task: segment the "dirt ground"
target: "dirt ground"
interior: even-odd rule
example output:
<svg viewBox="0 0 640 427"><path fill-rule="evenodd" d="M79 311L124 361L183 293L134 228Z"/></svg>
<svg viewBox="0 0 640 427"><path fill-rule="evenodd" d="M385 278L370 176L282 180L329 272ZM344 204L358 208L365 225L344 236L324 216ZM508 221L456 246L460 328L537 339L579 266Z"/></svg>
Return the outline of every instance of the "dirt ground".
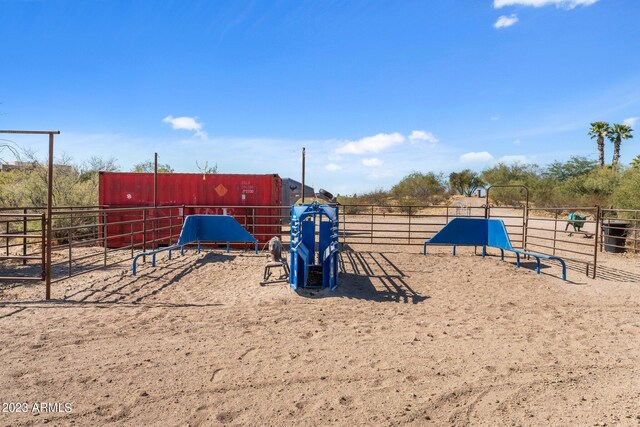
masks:
<svg viewBox="0 0 640 427"><path fill-rule="evenodd" d="M283 283L259 287L265 256L250 253L213 251L160 260L156 269L143 264L137 277L130 276L127 263L53 284L52 302L43 302L43 285L0 285L0 361L0 396L3 403L28 403L28 412L0 412L0 425L167 425L186 426L209 425L609 425L640 426L640 272L636 269L621 275L628 280L594 280L570 270L568 284L559 279L559 267L548 265L538 277L530 263L517 270L510 257L503 263L496 257L480 258L469 248L459 248L456 258L446 248L436 248L425 258L417 248L370 247L341 253L340 288L333 293L294 293ZM59 403L55 413L32 411L35 402ZM606 267L613 271L629 261L622 258Z"/></svg>

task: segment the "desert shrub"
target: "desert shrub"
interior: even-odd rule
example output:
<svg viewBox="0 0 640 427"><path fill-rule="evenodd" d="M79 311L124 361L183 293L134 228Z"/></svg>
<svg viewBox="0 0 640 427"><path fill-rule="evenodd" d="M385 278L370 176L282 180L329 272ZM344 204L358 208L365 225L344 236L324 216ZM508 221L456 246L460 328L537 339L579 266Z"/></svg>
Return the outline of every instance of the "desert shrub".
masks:
<svg viewBox="0 0 640 427"><path fill-rule="evenodd" d="M520 163L510 164L500 163L492 167L483 170L480 177L486 182L488 186L507 185L524 185L530 188L540 180L541 174L538 166L534 164L526 164ZM493 188L490 193L491 201L498 205L519 205L524 201L525 197L524 189L520 188Z"/></svg>
<svg viewBox="0 0 640 427"><path fill-rule="evenodd" d="M477 189L485 186L486 185L478 173L466 168L460 172L452 172L449 176L449 187L451 192L463 195L469 197L475 193Z"/></svg>
<svg viewBox="0 0 640 427"><path fill-rule="evenodd" d="M598 168L583 176L583 180L581 186L582 191L581 200L583 205L592 206L597 204L606 205L611 203L611 198L617 186L620 177L618 172L611 168Z"/></svg>
<svg viewBox="0 0 640 427"><path fill-rule="evenodd" d="M596 160L592 160L582 156L573 156L568 161L564 162L555 161L545 168L541 175L546 178L551 178L561 182L575 177L579 177L589 173L598 167L598 163Z"/></svg>
<svg viewBox="0 0 640 427"><path fill-rule="evenodd" d="M443 197L446 192L446 185L442 174L438 175L432 172L424 173L415 172L403 178L399 183L392 187L391 192L393 196L397 198L402 205L428 203L439 196Z"/></svg>
<svg viewBox="0 0 640 427"><path fill-rule="evenodd" d="M613 205L618 208L625 209L640 209L640 168L632 168L622 173L619 179L618 184L613 191L612 198Z"/></svg>

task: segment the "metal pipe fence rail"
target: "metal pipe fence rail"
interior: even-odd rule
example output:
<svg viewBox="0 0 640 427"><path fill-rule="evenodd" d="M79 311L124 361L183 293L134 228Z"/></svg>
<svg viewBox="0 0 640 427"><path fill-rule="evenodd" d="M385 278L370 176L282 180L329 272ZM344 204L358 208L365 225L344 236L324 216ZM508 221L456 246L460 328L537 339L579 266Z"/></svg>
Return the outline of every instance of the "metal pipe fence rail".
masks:
<svg viewBox="0 0 640 427"><path fill-rule="evenodd" d="M635 254L640 253L640 210L620 209L611 209L602 209L602 222L600 230L600 243L599 250L610 252L630 252Z"/></svg>
<svg viewBox="0 0 640 427"><path fill-rule="evenodd" d="M56 225L53 229L52 251L54 255L51 266L52 283L110 266L117 265L134 258L136 252L163 245L169 245L178 239L184 218L182 207L164 207L160 208L146 207L101 209L93 207L88 209L79 209L57 210L53 212L52 223Z"/></svg>
<svg viewBox="0 0 640 427"><path fill-rule="evenodd" d="M51 222L51 241L47 243L46 218L41 207L0 208L0 280L44 280L48 271L52 283L131 260L137 253L177 243L185 216L195 214L230 214L262 243L278 235L285 245L289 244L289 209L278 206L222 206L184 205L180 206L141 206L114 208L98 206L65 206L52 209ZM343 245L420 246L455 217L498 218L504 221L512 243L515 247L565 258L575 270L584 267L587 276L596 277L599 252L617 249L638 253L640 249L640 210L601 209L597 207L532 208L525 206L483 206L425 205L391 206L383 205L340 205L340 240ZM568 217L571 212L588 216L575 231ZM49 246L53 255L48 267L45 255ZM244 244L235 244L235 248L252 249ZM619 233L624 235L625 240L620 240Z"/></svg>
<svg viewBox="0 0 640 427"><path fill-rule="evenodd" d="M46 244L45 227L46 221L45 214L28 214L24 208L22 213L0 213L0 224L4 225L0 233L0 242L4 241L3 250L0 256L2 263L0 271L0 280L33 281L40 281L45 279L46 270L45 265L45 250ZM39 266L40 273L36 275L31 266Z"/></svg>
<svg viewBox="0 0 640 427"><path fill-rule="evenodd" d="M526 230L526 251L539 252L561 257L566 260L573 261L572 265L584 266L586 275L595 278L596 274L598 253L597 249L599 237L598 235L600 223L599 219L600 211L598 207L563 207L559 208L530 208ZM579 213L587 219L578 221L567 219L570 213Z"/></svg>
<svg viewBox="0 0 640 427"><path fill-rule="evenodd" d="M523 248L525 234L524 229L524 209L520 207L503 207L494 209L493 213L485 206L425 205L390 206L370 205L341 205L340 221L341 233L340 238L342 244L357 245L366 244L381 245L422 246L425 240L431 237L455 217L484 218L490 216L503 219L512 242L515 247Z"/></svg>

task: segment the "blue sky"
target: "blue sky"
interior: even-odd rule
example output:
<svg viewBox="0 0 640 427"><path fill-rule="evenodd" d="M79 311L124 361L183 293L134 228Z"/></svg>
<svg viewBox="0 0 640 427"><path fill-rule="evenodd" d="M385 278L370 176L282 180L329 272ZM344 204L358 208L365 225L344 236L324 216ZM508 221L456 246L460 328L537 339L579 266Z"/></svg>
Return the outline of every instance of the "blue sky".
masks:
<svg viewBox="0 0 640 427"><path fill-rule="evenodd" d="M300 178L300 148L307 148L307 182L342 194L387 188L412 171L450 171L468 167L479 170L498 161L528 161L542 165L577 154L597 158L595 142L586 135L590 122L598 120L633 123L640 114L640 2L636 0L454 0L246 1L0 0L0 129L54 129L63 132L56 140L56 154L69 153L78 163L93 155L116 158L123 171L159 152L160 160L181 172L197 172L196 161L217 164L221 173L278 173L284 177ZM622 144L622 162L627 162L640 153L640 135ZM46 138L20 138L12 139L46 157Z"/></svg>

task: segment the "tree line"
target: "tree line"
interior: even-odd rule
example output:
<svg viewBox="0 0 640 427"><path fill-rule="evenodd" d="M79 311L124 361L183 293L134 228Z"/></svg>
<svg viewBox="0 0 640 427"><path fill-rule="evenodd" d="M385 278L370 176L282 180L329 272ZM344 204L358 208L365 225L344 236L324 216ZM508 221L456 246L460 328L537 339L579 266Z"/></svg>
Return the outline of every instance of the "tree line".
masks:
<svg viewBox="0 0 640 427"><path fill-rule="evenodd" d="M84 162L74 162L70 156L63 154L61 158L55 160L53 171L53 202L55 206L96 206L98 203L99 171L113 172L122 170L114 158L105 159L95 156ZM22 163L21 167L5 172L0 173L0 207L46 206L47 201L47 188L48 172L47 165L43 162L39 161L33 152L25 151L20 151L10 143L0 143L0 155L3 147L15 158ZM154 172L154 162L149 160L134 165L130 172ZM203 173L217 173L218 165L210 166L207 161L203 166L197 164L198 169ZM158 168L158 173L171 173L175 170L168 164L159 163ZM0 161L6 161L6 157Z"/></svg>

